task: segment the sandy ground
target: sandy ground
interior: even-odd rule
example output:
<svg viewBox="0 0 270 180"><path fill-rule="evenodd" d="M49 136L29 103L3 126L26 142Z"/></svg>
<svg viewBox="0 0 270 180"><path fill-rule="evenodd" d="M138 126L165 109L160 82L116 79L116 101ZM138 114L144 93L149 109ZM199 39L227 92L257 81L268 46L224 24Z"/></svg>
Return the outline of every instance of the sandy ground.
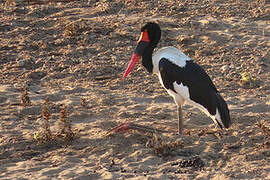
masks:
<svg viewBox="0 0 270 180"><path fill-rule="evenodd" d="M0 138L0 179L190 179L270 179L270 9L268 1L247 1L241 0L215 1L133 1L129 0L103 1L96 0L69 2L11 0L7 2L1 0L0 5ZM173 100L160 85L157 78L148 74L140 64L126 80L121 79L140 33L138 28L147 21L154 21L159 23L163 31L160 47L171 45L177 47L191 57L206 70L229 105L233 126L227 131L213 128L212 121L198 110L190 106L184 106L185 131L183 136L177 135L177 111ZM123 134L105 135L109 130L117 125L127 121L172 132L158 135L131 130ZM64 105L67 109L66 120L71 121L72 131L75 135L71 141L55 135L59 130L59 114ZM49 124L52 135L51 139L41 142L37 137L42 137L42 108L47 97L47 108L50 115ZM28 96L31 103L27 103L27 98L22 104L22 96L25 86L28 90ZM244 72L249 78L242 78Z"/></svg>

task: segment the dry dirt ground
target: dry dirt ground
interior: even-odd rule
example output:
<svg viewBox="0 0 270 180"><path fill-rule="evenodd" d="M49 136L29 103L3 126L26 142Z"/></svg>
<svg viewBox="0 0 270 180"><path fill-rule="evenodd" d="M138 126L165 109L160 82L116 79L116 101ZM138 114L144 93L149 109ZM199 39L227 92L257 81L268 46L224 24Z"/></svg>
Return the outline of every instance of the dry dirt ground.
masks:
<svg viewBox="0 0 270 180"><path fill-rule="evenodd" d="M223 1L219 0L161 1L118 0L114 1L98 0L72 1L0 0L0 179L182 179L270 179L270 11L269 0L235 0ZM184 106L185 131L183 136L177 135L177 111L173 100L160 85L157 78L147 73L140 64L125 80L121 79L140 34L139 29L146 21L154 21L159 23L163 31L161 41L158 46L176 46L191 57L206 70L228 104L233 124L229 130L223 131L212 126L212 121L198 110L190 106ZM72 132L76 135L71 139L67 140L54 135L46 141L40 141L42 133L42 109L46 97L49 116L49 126L52 134L59 132L59 114L64 105L67 109L66 119L71 122ZM153 127L171 132L160 135L133 131L105 136L109 130L117 125L128 121L138 124ZM28 89L28 95L22 96L24 87Z"/></svg>

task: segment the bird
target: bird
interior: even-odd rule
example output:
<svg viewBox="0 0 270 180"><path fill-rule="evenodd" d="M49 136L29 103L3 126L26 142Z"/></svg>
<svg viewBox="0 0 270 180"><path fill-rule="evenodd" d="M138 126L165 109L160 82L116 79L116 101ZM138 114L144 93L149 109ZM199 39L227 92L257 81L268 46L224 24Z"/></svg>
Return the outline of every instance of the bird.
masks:
<svg viewBox="0 0 270 180"><path fill-rule="evenodd" d="M171 46L161 48L153 52L159 42L161 37L161 28L156 22L148 22L141 27L141 34L131 58L123 76L123 80L128 76L140 60L142 64L149 73L157 75L161 84L166 90L170 96L172 96L177 106L178 114L178 134L183 134L183 122L182 107L184 104L188 104L199 109L213 120L215 124L221 128L229 128L231 124L231 120L228 105L221 95L204 69L192 59L175 47ZM123 126L128 129L128 123Z"/></svg>

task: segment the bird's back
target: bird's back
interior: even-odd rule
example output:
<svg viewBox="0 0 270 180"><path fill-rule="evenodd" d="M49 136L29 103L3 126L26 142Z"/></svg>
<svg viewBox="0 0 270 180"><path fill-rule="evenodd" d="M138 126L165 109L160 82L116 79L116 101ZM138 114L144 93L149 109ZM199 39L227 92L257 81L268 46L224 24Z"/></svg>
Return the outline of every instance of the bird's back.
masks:
<svg viewBox="0 0 270 180"><path fill-rule="evenodd" d="M153 67L154 65L153 73L157 73L159 69L159 61L163 58L170 59L170 61L179 66L182 67L186 65L186 61L191 60L191 58L186 55L178 49L174 47L170 46L166 47L164 47L155 52L152 58L153 60Z"/></svg>

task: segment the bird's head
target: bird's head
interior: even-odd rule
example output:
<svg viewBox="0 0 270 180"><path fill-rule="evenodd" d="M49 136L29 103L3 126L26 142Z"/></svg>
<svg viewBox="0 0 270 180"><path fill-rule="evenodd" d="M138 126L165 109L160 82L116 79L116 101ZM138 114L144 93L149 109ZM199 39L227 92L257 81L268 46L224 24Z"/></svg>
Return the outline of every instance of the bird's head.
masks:
<svg viewBox="0 0 270 180"><path fill-rule="evenodd" d="M147 53L152 53L153 50L157 45L160 39L161 35L161 31L160 27L157 23L151 22L147 22L141 29L141 34L136 47L133 54L129 64L123 76L123 79L130 73L137 63L141 58L143 56ZM151 51L147 51L148 48ZM150 54L151 56L153 55L151 54Z"/></svg>

